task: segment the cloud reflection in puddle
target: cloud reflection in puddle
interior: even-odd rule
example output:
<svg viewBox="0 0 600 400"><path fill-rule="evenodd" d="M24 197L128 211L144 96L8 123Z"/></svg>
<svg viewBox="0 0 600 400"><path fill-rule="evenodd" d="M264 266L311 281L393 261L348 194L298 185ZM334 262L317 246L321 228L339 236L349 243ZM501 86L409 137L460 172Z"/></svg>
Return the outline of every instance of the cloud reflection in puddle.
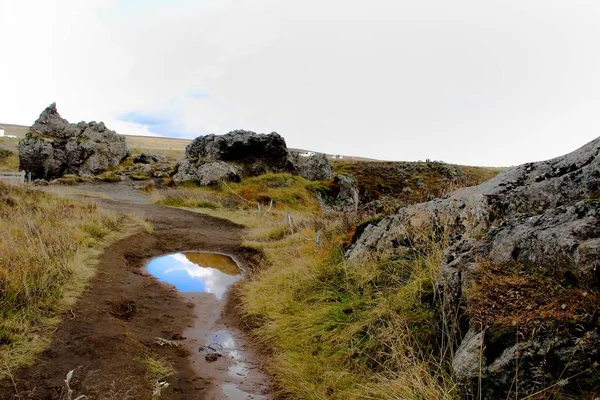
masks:
<svg viewBox="0 0 600 400"><path fill-rule="evenodd" d="M180 292L199 292L212 293L220 300L230 286L241 279L241 272L233 259L225 255L206 253L177 253L156 258L149 262L147 270L161 281L174 285Z"/></svg>

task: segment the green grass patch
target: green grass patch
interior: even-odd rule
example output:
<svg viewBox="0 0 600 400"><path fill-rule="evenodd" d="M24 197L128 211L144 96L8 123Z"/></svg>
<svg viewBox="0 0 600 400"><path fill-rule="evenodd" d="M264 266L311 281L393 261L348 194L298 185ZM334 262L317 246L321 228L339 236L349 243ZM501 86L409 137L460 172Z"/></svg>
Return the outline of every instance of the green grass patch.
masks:
<svg viewBox="0 0 600 400"><path fill-rule="evenodd" d="M319 205L313 193L309 190L313 183L299 176L283 173L278 174L271 173L260 176L245 179L240 182L228 184L229 188L225 187L220 188L220 192L227 193L230 189L249 203L254 204L259 203L266 204L270 204L271 200L277 205L288 209L306 211L314 211L319 209Z"/></svg>
<svg viewBox="0 0 600 400"><path fill-rule="evenodd" d="M121 177L117 174L115 172L109 171L108 171L96 177L96 179L107 182L117 182L121 181Z"/></svg>
<svg viewBox="0 0 600 400"><path fill-rule="evenodd" d="M449 360L441 355L444 350L439 340L440 312L434 302L434 284L442 258L443 243L436 243L430 234L414 240L423 246L398 257L363 260L352 264L345 262L340 245L340 238L345 236L344 224L339 221L328 221L329 230L324 235L324 248L319 250L312 241L305 239L315 234L310 225L293 235L283 235L275 229L267 234L271 242L252 242L252 246L257 246L264 251L269 261L269 265L254 274L241 288L241 309L246 320L253 329L252 334L272 355L266 368L274 375L283 395L305 399L340 399L363 398L386 399L453 399L458 397L448 373Z"/></svg>
<svg viewBox="0 0 600 400"><path fill-rule="evenodd" d="M183 184L178 187L161 191L158 201L161 204L175 207L198 208L206 208L213 209L221 207L232 209L257 209L259 202L266 211L273 201L273 208L281 210L291 210L303 212L316 212L321 209L313 190L314 184L301 177L288 174L266 174L261 176L245 179L240 182L223 184L213 187L197 187L192 184Z"/></svg>

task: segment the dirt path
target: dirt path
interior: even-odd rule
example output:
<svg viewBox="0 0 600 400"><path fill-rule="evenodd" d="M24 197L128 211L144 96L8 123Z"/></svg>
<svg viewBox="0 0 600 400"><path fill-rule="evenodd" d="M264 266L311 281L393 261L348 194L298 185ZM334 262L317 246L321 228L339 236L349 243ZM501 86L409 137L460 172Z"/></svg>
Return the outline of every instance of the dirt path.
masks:
<svg viewBox="0 0 600 400"><path fill-rule="evenodd" d="M147 372L140 360L146 353L169 360L178 374L169 379L171 386L162 394L161 399L223 399L270 398L268 380L262 372L258 359L245 342L232 306L219 305L207 294L181 296L173 287L160 283L146 272L144 267L149 259L160 255L188 250L220 252L232 255L243 262L255 256L240 246L242 227L233 223L203 215L149 204L144 195L128 193L125 187L106 185L92 185L97 193L126 192L126 200L98 199L103 206L120 211L141 211L154 223L154 233L137 233L109 247L101 256L97 274L72 311L65 315L55 334L51 347L41 354L36 364L14 373L20 397L16 397L14 388L7 381L0 385L0 399L61 399L65 376L69 370L75 369L71 387L76 391L73 399L82 394L89 399L150 399L152 395ZM233 381L237 384L224 384L231 380L231 369L234 361L224 357L217 362L208 364L197 350L208 335L225 330L232 335L248 368ZM157 337L175 341L179 346L160 346L155 342ZM249 396L241 390L260 396Z"/></svg>

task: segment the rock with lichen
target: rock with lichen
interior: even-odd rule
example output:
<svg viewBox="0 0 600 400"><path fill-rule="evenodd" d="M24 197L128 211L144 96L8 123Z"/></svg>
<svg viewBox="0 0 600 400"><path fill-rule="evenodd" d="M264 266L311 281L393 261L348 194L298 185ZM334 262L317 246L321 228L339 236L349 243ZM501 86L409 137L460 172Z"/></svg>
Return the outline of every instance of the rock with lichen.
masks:
<svg viewBox="0 0 600 400"><path fill-rule="evenodd" d="M442 322L447 341L455 343L453 371L465 398L507 398L517 380L520 396L528 396L557 383L566 393L589 389L600 360L600 341L598 319L600 309L600 137L571 153L548 161L525 164L505 171L489 181L475 187L461 189L444 198L403 208L395 214L367 227L347 254L352 263L368 257L393 257L419 250L421 244L415 239L415 232L426 233L445 250L436 286L438 306L454 317Z"/></svg>

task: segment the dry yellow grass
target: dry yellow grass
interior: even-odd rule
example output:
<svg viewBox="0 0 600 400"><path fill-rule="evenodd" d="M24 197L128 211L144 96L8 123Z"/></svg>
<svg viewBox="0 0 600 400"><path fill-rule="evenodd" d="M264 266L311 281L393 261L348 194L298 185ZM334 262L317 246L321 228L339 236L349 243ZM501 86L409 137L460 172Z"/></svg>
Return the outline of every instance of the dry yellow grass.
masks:
<svg viewBox="0 0 600 400"><path fill-rule="evenodd" d="M0 171L8 171L15 172L19 170L19 158L18 153L6 149L0 148Z"/></svg>
<svg viewBox="0 0 600 400"><path fill-rule="evenodd" d="M169 138L144 136L124 135L127 143L134 152L134 153L138 152L155 153L162 154L170 158L177 160L183 159L185 151L185 147L192 141L188 139Z"/></svg>
<svg viewBox="0 0 600 400"><path fill-rule="evenodd" d="M74 303L94 271L94 261L101 248L138 227L138 223L127 216L106 211L93 204L62 198L24 187L13 187L0 184L0 284L0 378L22 364L30 362L35 354L48 345L52 329L59 321L58 315Z"/></svg>

